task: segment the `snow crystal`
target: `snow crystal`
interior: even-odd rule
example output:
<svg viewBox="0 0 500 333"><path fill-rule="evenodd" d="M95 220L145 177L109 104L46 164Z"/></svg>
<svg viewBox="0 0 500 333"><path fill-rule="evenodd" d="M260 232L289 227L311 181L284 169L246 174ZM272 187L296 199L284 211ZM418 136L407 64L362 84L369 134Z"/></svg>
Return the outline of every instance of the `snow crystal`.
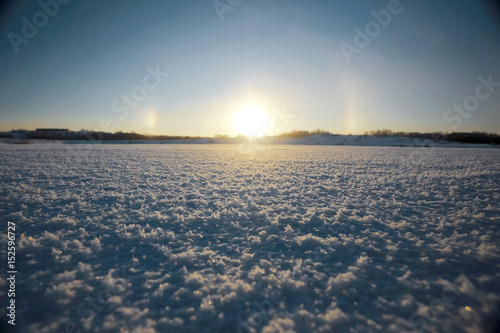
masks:
<svg viewBox="0 0 500 333"><path fill-rule="evenodd" d="M500 153L499 149L429 148L424 153L418 148L266 145L244 154L238 145L94 145L79 163L65 163L67 151L58 145L33 145L19 146L1 145L2 217L16 223L18 276L16 294L17 326L19 332L297 332L493 332L500 297L500 254L498 246L500 202ZM0 275L0 299L6 299L5 270ZM0 317L5 319L6 307L0 308ZM0 252L6 257L6 246ZM0 237L5 245L5 232Z"/></svg>

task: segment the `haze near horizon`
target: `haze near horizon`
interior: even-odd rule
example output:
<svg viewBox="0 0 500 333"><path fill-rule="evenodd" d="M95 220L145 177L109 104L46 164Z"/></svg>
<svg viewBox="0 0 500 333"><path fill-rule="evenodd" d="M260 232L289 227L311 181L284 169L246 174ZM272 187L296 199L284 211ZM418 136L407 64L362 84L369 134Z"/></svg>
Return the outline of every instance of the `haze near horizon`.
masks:
<svg viewBox="0 0 500 333"><path fill-rule="evenodd" d="M2 10L0 65L0 130L46 127L177 135L210 136L217 134L259 136L277 134L295 129L310 130L321 128L334 133L359 134L376 129L388 128L399 131L481 131L498 133L500 121L499 102L500 70L497 64L500 57L500 35L493 8L488 2L460 0L447 5L430 1L278 1L174 1L138 3L48 0L38 2L20 1L7 3Z"/></svg>

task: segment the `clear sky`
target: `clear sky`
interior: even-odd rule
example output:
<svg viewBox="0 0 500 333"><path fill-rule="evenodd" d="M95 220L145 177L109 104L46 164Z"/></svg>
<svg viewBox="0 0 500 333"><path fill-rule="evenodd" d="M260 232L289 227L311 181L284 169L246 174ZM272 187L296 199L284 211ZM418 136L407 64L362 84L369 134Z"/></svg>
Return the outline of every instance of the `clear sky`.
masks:
<svg viewBox="0 0 500 333"><path fill-rule="evenodd" d="M153 0L133 1L59 0L57 9L55 0L28 1L19 0L2 5L0 19L0 130L43 127L124 131L155 134L205 135L242 133L240 127L252 122L252 117L263 118L269 134L296 129L312 130L319 128L338 133L362 133L369 130L386 128L405 131L483 131L500 133L500 35L497 13L485 2L474 0L437 1L433 0L375 1L371 0L220 0L214 4L211 0ZM469 105L461 109L453 107L464 103ZM379 24L371 11L379 13Z"/></svg>

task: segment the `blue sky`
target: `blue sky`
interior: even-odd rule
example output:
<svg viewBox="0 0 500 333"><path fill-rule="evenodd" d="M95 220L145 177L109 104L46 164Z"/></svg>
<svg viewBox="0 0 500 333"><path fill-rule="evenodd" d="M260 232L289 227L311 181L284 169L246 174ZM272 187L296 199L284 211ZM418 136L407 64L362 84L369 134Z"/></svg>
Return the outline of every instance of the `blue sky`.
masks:
<svg viewBox="0 0 500 333"><path fill-rule="evenodd" d="M67 4L59 4L58 12L39 24L38 33L17 45L11 41L14 34L23 38L23 16L30 23L44 19L41 4L31 1L19 1L3 7L0 19L0 120L0 130L43 127L61 127L76 130L82 129L134 131L141 133L197 135L239 134L233 122L235 116L250 105L272 119L276 112L285 112L292 116L273 131L322 128L336 133L357 133L384 128L406 131L474 131L500 132L500 87L481 88L482 98L471 112L453 110L454 104L473 103L480 77L500 83L500 33L491 9L480 1L458 0L446 4L429 0L391 0L398 11L385 26L374 32L369 43L347 61L340 45L344 43L355 46L355 26L364 31L366 24L375 20L370 11L388 10L391 1L265 0L219 0L230 9L219 16L211 1L91 1L70 0ZM148 72L158 70L168 74L155 81ZM140 98L127 103L122 98L135 92Z"/></svg>

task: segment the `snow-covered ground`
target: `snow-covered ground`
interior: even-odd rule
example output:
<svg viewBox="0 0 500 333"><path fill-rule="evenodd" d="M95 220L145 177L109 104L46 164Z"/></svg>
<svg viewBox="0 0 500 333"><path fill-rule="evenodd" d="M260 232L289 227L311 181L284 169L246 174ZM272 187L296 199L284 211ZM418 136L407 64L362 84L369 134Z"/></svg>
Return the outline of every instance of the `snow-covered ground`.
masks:
<svg viewBox="0 0 500 333"><path fill-rule="evenodd" d="M0 145L1 217L5 229L1 234L1 258L5 265L0 271L0 318L5 322L7 283L5 277L7 220L17 224L16 332L418 332L492 332L500 300L500 149L305 146L269 145L259 147L231 145L96 145L77 159L65 145Z"/></svg>

